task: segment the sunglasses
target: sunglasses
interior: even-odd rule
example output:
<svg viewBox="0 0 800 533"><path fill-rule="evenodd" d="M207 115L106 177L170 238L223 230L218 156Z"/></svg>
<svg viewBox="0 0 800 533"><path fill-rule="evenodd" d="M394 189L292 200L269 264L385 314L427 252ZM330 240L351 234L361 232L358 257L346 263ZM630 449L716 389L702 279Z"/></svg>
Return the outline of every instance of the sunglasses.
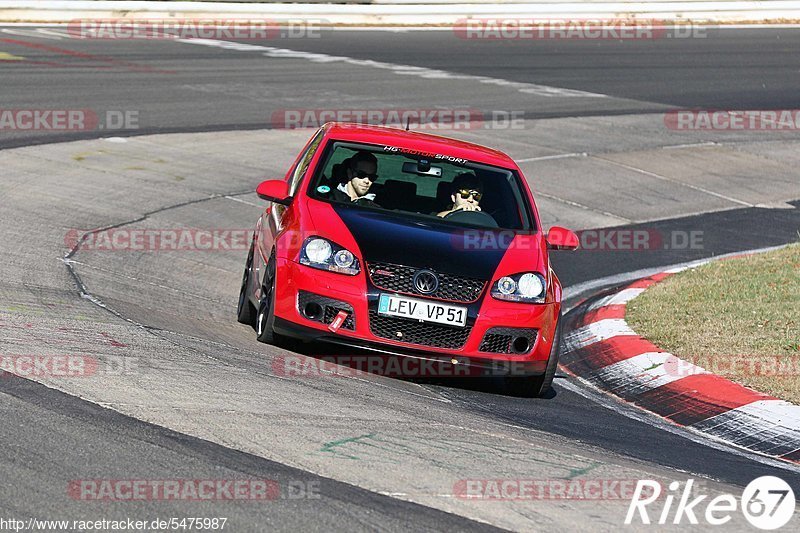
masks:
<svg viewBox="0 0 800 533"><path fill-rule="evenodd" d="M478 203L482 197L482 193L478 191L474 190L464 189L460 189L458 192L462 199L466 199L472 196Z"/></svg>
<svg viewBox="0 0 800 533"><path fill-rule="evenodd" d="M354 171L353 169L354 177L361 178L361 179L366 178L370 180L371 182L375 182L378 178L378 174L377 173L371 174L359 169L355 169Z"/></svg>

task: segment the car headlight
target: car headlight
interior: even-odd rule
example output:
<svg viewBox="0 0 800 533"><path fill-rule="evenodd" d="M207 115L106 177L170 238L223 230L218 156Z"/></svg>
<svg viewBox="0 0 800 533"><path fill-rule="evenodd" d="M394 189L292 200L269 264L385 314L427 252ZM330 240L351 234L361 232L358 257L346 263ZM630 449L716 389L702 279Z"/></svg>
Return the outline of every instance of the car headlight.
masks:
<svg viewBox="0 0 800 533"><path fill-rule="evenodd" d="M326 270L349 275L357 275L360 271L360 266L358 261L352 252L326 239L319 237L313 237L306 239L301 250L300 259L301 264L315 268Z"/></svg>
<svg viewBox="0 0 800 533"><path fill-rule="evenodd" d="M327 240L319 238L314 238L306 242L305 249L306 256L311 263L327 263L332 253L332 246Z"/></svg>
<svg viewBox="0 0 800 533"><path fill-rule="evenodd" d="M500 279L497 284L497 289L500 293L504 295L508 295L512 294L516 291L517 287L517 283L510 277L507 276Z"/></svg>
<svg viewBox="0 0 800 533"><path fill-rule="evenodd" d="M345 249L340 249L334 256L334 264L341 268L350 268L354 263L355 259L353 254L349 251Z"/></svg>
<svg viewBox="0 0 800 533"><path fill-rule="evenodd" d="M492 285L491 295L497 299L510 301L536 303L544 303L546 296L546 282L544 276L538 273L523 273L510 276L506 276L502 277Z"/></svg>

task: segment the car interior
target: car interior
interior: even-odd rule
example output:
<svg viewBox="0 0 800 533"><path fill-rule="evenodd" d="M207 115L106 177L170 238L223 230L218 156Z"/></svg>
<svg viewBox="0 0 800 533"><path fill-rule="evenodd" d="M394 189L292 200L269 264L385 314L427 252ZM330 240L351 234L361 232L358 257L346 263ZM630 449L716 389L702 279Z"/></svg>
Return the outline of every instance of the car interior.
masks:
<svg viewBox="0 0 800 533"><path fill-rule="evenodd" d="M397 166L395 162L388 164L389 158L396 160L401 158L395 154L387 155L378 153L379 176L370 189L370 192L376 194L375 203L384 209L434 216L438 213L452 207L451 193L453 180L459 172L472 171L483 183L483 197L480 202L481 210L492 217L494 223L485 217L474 221L478 225L522 230L523 226L518 209L519 202L507 179L497 172L487 171L475 168L467 169L443 163L444 173L443 177L435 177L413 173L386 171L390 168ZM324 172L317 185L327 185L332 188L347 181L347 169L350 163L350 157L342 159L337 163L330 162L339 158L330 157L327 164L328 172ZM462 222L470 223L469 216L460 217ZM423 185L426 191L419 190L418 184ZM353 155L354 150L347 150L348 155ZM406 161L415 161L410 155Z"/></svg>

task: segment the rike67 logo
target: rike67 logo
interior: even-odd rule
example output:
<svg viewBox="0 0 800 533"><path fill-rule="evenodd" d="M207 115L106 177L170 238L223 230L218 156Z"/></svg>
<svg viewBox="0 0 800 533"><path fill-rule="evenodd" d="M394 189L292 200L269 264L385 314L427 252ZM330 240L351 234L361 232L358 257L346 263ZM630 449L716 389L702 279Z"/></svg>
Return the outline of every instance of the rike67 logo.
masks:
<svg viewBox="0 0 800 533"><path fill-rule="evenodd" d="M625 525L640 522L644 524L699 524L698 518L704 519L707 524L718 526L728 523L739 509L751 525L762 530L775 530L788 524L795 512L795 495L790 485L776 476L762 476L750 482L744 490L739 500L731 494L723 494L710 499L708 495L701 494L696 496L692 492L694 480L688 479L681 489L681 482L675 481L669 484L665 497L662 493L661 483L651 480L639 480L625 518ZM655 505L648 509L656 501L664 505L659 509ZM651 523L650 512L655 512Z"/></svg>

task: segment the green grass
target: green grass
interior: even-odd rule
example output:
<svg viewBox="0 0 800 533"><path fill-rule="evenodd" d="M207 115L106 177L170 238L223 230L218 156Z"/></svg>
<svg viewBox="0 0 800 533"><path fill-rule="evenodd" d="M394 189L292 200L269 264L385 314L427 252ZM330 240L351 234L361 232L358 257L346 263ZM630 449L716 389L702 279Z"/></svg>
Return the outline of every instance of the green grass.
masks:
<svg viewBox="0 0 800 533"><path fill-rule="evenodd" d="M637 333L670 353L749 387L800 404L800 245L796 244L779 250L737 259L718 261L671 276L647 290L628 305L625 319Z"/></svg>

